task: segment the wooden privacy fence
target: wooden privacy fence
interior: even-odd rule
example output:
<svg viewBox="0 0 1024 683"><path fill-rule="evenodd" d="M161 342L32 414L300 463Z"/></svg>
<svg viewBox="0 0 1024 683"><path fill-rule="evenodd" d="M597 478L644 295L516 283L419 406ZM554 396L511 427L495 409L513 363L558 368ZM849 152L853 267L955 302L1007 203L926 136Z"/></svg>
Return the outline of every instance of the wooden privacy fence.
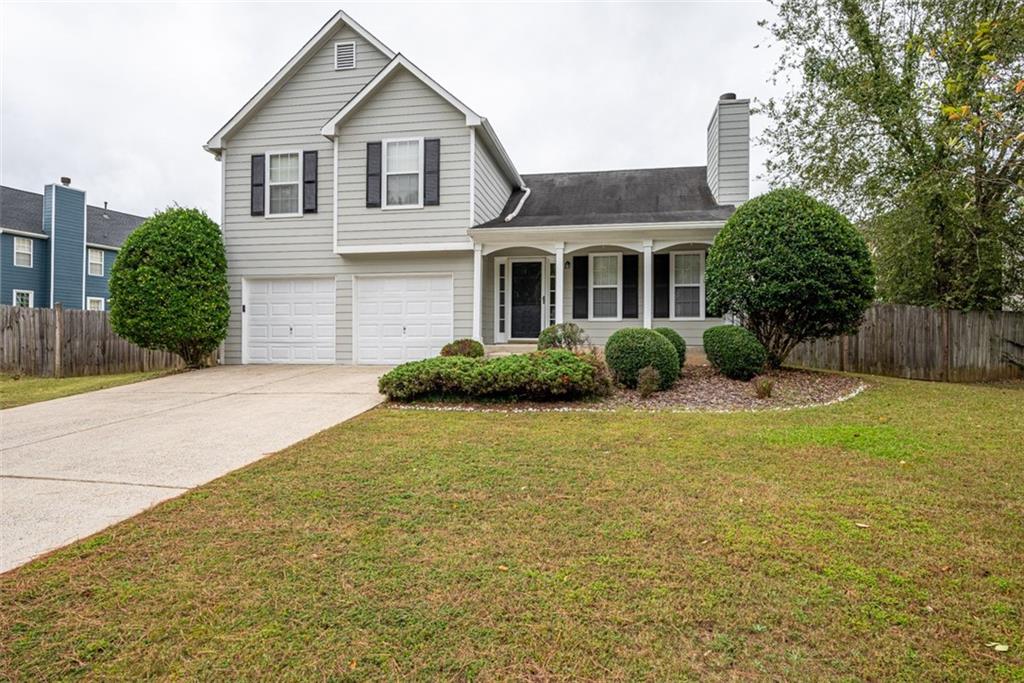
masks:
<svg viewBox="0 0 1024 683"><path fill-rule="evenodd" d="M184 367L180 358L173 353L143 349L116 335L111 328L107 312L54 309L18 307L3 305L0 309L0 373L56 377L137 372Z"/></svg>
<svg viewBox="0 0 1024 683"><path fill-rule="evenodd" d="M867 311L863 323L856 334L804 343L796 347L787 360L789 365L930 380L961 382L984 381L1024 377L1024 313L1006 312L964 312L908 305L876 304Z"/></svg>

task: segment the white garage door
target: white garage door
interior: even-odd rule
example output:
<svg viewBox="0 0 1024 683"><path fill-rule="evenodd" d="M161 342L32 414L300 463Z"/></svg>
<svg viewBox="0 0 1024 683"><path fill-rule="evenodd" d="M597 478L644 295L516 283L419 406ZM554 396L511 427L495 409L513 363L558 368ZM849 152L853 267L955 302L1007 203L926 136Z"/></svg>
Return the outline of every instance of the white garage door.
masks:
<svg viewBox="0 0 1024 683"><path fill-rule="evenodd" d="M453 283L450 275L418 276L357 277L355 281L355 332L356 362L362 364L396 364L438 355L444 345L453 340Z"/></svg>
<svg viewBox="0 0 1024 683"><path fill-rule="evenodd" d="M251 363L335 363L335 282L334 278L318 279L268 280L247 280L247 302L246 306L247 328L247 361Z"/></svg>

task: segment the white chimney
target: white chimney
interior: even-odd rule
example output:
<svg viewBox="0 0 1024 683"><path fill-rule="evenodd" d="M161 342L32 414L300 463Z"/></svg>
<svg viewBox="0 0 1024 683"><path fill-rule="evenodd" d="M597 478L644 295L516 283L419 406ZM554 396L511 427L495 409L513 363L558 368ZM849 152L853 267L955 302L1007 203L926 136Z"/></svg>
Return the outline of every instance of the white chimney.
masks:
<svg viewBox="0 0 1024 683"><path fill-rule="evenodd" d="M737 99L735 93L724 93L718 100L707 129L707 181L713 195L718 203L724 205L737 205L749 199L750 171L750 112L749 99Z"/></svg>

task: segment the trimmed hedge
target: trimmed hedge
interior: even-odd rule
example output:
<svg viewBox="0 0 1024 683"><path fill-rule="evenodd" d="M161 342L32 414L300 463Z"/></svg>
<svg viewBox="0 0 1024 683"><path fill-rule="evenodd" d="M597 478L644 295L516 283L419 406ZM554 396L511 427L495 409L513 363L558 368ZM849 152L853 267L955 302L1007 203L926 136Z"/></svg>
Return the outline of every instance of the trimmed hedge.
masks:
<svg viewBox="0 0 1024 683"><path fill-rule="evenodd" d="M767 352L764 347L750 331L734 325L722 325L707 329L703 335L704 349L710 363L722 374L732 379L748 380L762 371L767 360Z"/></svg>
<svg viewBox="0 0 1024 683"><path fill-rule="evenodd" d="M661 389L667 389L678 379L680 372L679 357L674 346L666 337L651 329L639 328L623 328L612 334L605 345L605 360L617 381L630 388L636 388L639 372L643 367L652 366L659 372Z"/></svg>
<svg viewBox="0 0 1024 683"><path fill-rule="evenodd" d="M550 348L560 348L572 351L576 351L589 345L589 338L580 326L571 322L552 325L542 330L538 338L538 351Z"/></svg>
<svg viewBox="0 0 1024 683"><path fill-rule="evenodd" d="M456 340L444 346L441 351L440 355L445 357L458 356L477 358L482 358L485 354L485 350L483 345L478 341L466 338Z"/></svg>
<svg viewBox="0 0 1024 683"><path fill-rule="evenodd" d="M593 354L576 355L560 348L525 354L519 354L488 359L459 356L438 357L404 364L393 369L380 378L378 385L380 391L392 400L403 401L430 396L468 398L493 398L535 400L561 400L591 397L607 393L610 382L599 359Z"/></svg>
<svg viewBox="0 0 1024 683"><path fill-rule="evenodd" d="M686 345L685 341L677 331L671 328L655 328L654 331L666 338L672 344L676 351L679 359L680 373L685 364L686 352Z"/></svg>

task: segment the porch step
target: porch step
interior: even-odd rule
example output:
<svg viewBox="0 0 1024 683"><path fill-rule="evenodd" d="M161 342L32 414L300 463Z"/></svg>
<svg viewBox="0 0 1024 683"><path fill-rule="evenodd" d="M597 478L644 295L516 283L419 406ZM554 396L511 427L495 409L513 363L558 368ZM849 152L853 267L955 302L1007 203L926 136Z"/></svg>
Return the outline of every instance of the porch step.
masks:
<svg viewBox="0 0 1024 683"><path fill-rule="evenodd" d="M485 346L485 353L487 357L498 357L532 352L537 349L536 343L528 342L520 343L494 344Z"/></svg>

